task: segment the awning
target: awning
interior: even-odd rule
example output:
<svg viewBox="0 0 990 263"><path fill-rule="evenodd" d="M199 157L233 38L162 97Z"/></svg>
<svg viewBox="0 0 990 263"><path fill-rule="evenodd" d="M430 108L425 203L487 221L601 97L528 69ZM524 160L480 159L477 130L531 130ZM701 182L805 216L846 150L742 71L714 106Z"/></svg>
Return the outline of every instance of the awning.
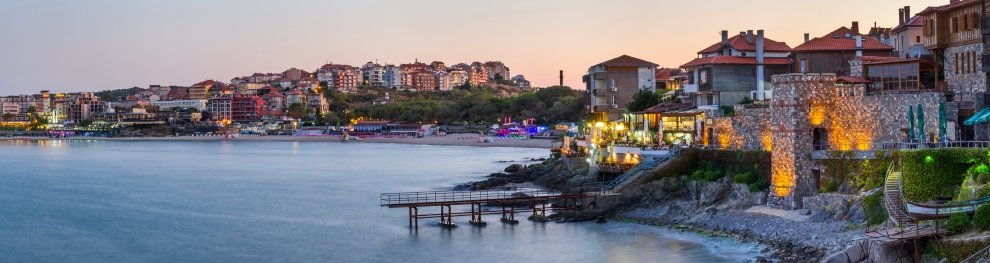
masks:
<svg viewBox="0 0 990 263"><path fill-rule="evenodd" d="M990 123L990 108L985 108L980 111L976 113L972 116L964 121L964 125L968 125L969 126L977 124L985 124Z"/></svg>

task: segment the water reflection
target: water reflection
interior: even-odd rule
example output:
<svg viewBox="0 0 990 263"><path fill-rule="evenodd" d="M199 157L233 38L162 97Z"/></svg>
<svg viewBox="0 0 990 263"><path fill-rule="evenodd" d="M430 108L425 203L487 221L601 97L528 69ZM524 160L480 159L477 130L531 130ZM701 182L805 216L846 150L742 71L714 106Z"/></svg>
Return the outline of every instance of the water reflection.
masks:
<svg viewBox="0 0 990 263"><path fill-rule="evenodd" d="M183 142L49 141L25 143L10 141L0 144L0 161L4 169L0 178L0 247L0 259L16 262L48 261L55 250L59 258L85 262L125 261L358 262L531 262L536 259L554 262L638 262L662 260L669 262L738 262L751 257L750 245L627 223L538 223L525 220L527 213L518 214L519 225L501 224L498 215L486 215L487 227L471 227L467 217L454 218L459 227L450 230L437 226L435 219L421 219L418 232L408 227L408 210L379 208L379 193L440 189L462 182L483 179L489 172L501 170L508 163L496 163L491 160L522 160L547 155L545 150L533 149L450 147L349 143L219 142Z"/></svg>

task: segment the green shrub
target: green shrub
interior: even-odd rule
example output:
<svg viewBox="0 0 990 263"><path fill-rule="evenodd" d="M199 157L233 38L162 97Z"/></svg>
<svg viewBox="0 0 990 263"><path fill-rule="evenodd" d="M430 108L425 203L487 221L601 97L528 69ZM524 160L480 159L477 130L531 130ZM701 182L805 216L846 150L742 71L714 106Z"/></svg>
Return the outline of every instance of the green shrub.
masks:
<svg viewBox="0 0 990 263"><path fill-rule="evenodd" d="M888 213L883 205L882 201L883 191L877 191L873 194L869 195L864 198L863 203L864 212L869 225L877 225L882 223L886 221L888 217Z"/></svg>
<svg viewBox="0 0 990 263"><path fill-rule="evenodd" d="M770 187L769 181L765 178L759 178L757 181L747 185L750 192L764 192L769 190L769 185Z"/></svg>
<svg viewBox="0 0 990 263"><path fill-rule="evenodd" d="M827 193L831 192L835 192L838 188L839 185L837 181L833 179L830 179L825 182L820 190L820 192Z"/></svg>
<svg viewBox="0 0 990 263"><path fill-rule="evenodd" d="M752 172L746 172L744 173L735 174L733 178L735 183L748 184L746 185L754 183L757 179Z"/></svg>
<svg viewBox="0 0 990 263"><path fill-rule="evenodd" d="M706 172L705 171L704 178L705 180L713 182L716 181L722 177L722 173L720 171L716 170L710 170Z"/></svg>
<svg viewBox="0 0 990 263"><path fill-rule="evenodd" d="M970 224L969 217L964 213L959 213L951 215L946 225L948 230L952 233L961 233L965 231L969 228Z"/></svg>
<svg viewBox="0 0 990 263"><path fill-rule="evenodd" d="M974 196L974 199L979 199L984 198L990 196L990 186L986 185L985 185L976 191L976 196Z"/></svg>
<svg viewBox="0 0 990 263"><path fill-rule="evenodd" d="M933 246L938 254L947 258L949 262L959 262L967 258L982 249L990 245L990 240L976 240L954 241L944 240L937 241L937 245Z"/></svg>
<svg viewBox="0 0 990 263"><path fill-rule="evenodd" d="M892 162L892 158L885 155L878 150L873 160L863 160L860 172L853 175L854 185L861 189L873 189L883 185L888 169Z"/></svg>
<svg viewBox="0 0 990 263"><path fill-rule="evenodd" d="M986 184L989 179L990 181L990 173L978 173L974 175L973 174L974 181L978 184Z"/></svg>
<svg viewBox="0 0 990 263"><path fill-rule="evenodd" d="M990 230L990 205L980 205L976 210L973 216L972 222L975 227L981 230Z"/></svg>
<svg viewBox="0 0 990 263"><path fill-rule="evenodd" d="M705 178L706 171L701 169L697 169L699 170L696 170L692 173L691 178L694 180L704 180Z"/></svg>
<svg viewBox="0 0 990 263"><path fill-rule="evenodd" d="M968 149L956 148L954 149L936 149L905 151L898 152L903 169L903 191L908 200L920 202L928 201L938 198L951 198L957 195L957 189L964 179L968 170L976 163L982 163L986 158L985 150L979 149Z"/></svg>
<svg viewBox="0 0 990 263"><path fill-rule="evenodd" d="M668 177L678 177L684 175L689 175L697 167L697 150L693 149L683 149L678 157L677 157L661 167L652 175L648 179L647 181L653 181Z"/></svg>

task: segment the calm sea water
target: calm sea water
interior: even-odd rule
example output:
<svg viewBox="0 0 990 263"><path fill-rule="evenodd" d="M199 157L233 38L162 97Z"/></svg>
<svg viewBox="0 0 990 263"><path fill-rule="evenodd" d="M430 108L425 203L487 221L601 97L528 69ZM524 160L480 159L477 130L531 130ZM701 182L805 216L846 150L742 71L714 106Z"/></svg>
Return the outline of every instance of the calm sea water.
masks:
<svg viewBox="0 0 990 263"><path fill-rule="evenodd" d="M379 192L444 190L456 184L479 179L508 165L497 160L516 161L547 155L547 150L510 148L487 148L381 144L296 142L202 142L24 141L0 143L0 262L729 262L739 262L753 257L758 246L628 223L539 223L524 221L515 226L499 224L496 215L486 216L489 225L480 229L466 224L467 218L454 218L462 226L449 230L436 226L434 220L421 220L418 233L407 228L407 210L379 208Z"/></svg>

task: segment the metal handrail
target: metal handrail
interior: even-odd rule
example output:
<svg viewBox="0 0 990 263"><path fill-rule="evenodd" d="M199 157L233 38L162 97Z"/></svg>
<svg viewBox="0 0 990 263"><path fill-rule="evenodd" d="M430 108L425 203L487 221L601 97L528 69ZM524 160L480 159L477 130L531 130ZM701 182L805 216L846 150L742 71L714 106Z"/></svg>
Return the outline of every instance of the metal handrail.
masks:
<svg viewBox="0 0 990 263"><path fill-rule="evenodd" d="M972 263L979 262L978 260L982 258L984 259L986 258L990 258L990 246L988 246L968 257L960 261L960 263Z"/></svg>
<svg viewBox="0 0 990 263"><path fill-rule="evenodd" d="M890 142L880 143L880 149L887 150L914 149L928 149L951 148L990 148L990 141L951 141L947 142Z"/></svg>
<svg viewBox="0 0 990 263"><path fill-rule="evenodd" d="M631 177L648 167L651 169L662 163L667 161L675 157L679 154L679 149L674 148L670 150L667 155L661 157L655 158L650 158L639 164L603 186L603 191L609 191L613 190Z"/></svg>

